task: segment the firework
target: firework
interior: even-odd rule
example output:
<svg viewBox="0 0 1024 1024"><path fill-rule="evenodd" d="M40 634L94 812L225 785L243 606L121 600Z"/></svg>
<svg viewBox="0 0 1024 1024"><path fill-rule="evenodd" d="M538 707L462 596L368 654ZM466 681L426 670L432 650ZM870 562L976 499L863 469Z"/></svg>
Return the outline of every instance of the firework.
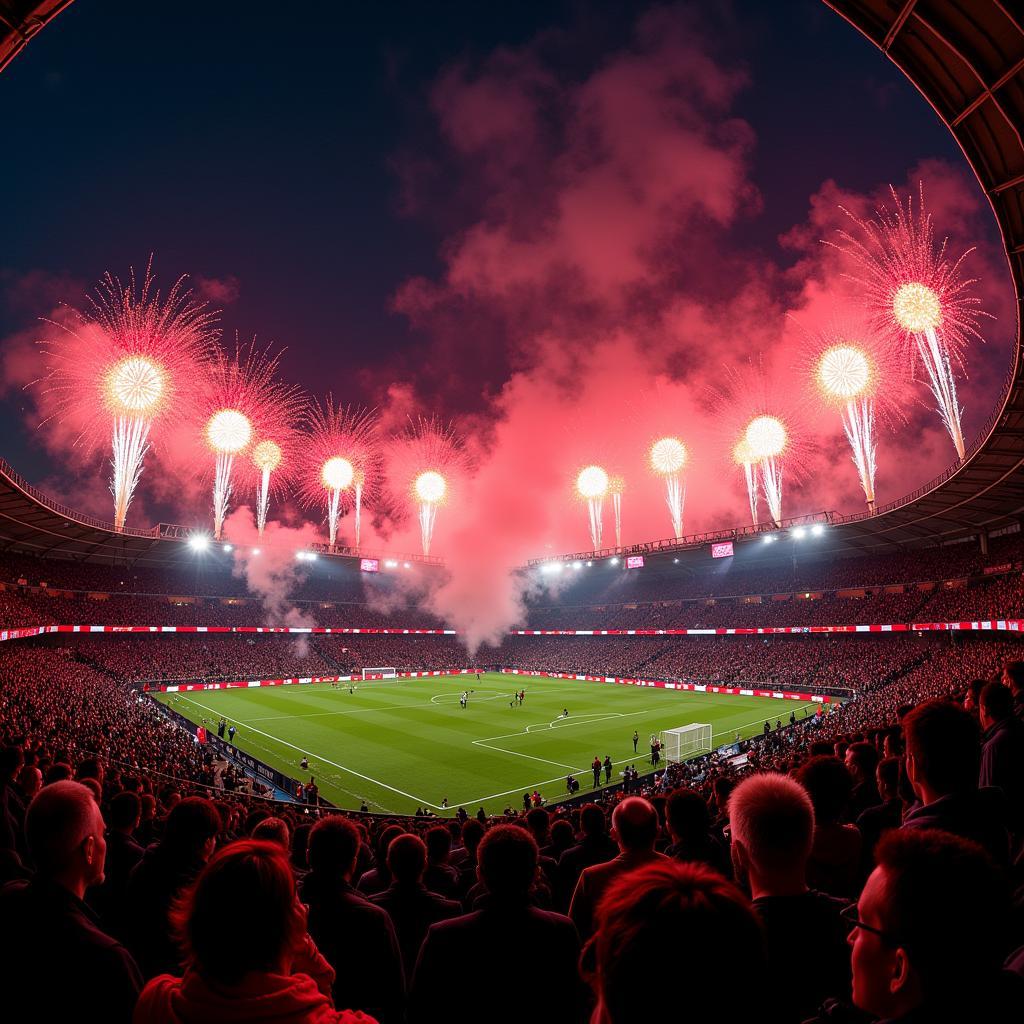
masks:
<svg viewBox="0 0 1024 1024"><path fill-rule="evenodd" d="M86 311L70 310L69 323L53 324L59 332L40 344L46 354L47 372L39 383L56 401L56 418L82 424L76 443L99 451L110 445L111 459L110 490L114 500L114 526L123 530L152 436L172 418L182 415L191 400L189 385L216 342L215 313L194 299L182 276L164 297L155 288L151 260L140 284L132 270L126 285L107 272L91 296Z"/></svg>
<svg viewBox="0 0 1024 1024"><path fill-rule="evenodd" d="M742 467L744 474L752 523L755 528L758 524L759 486L757 474L757 461L746 441L744 436L734 446L732 455L735 464Z"/></svg>
<svg viewBox="0 0 1024 1024"><path fill-rule="evenodd" d="M922 185L916 206L911 195L903 202L894 189L890 189L895 209L882 208L872 220L861 220L844 210L858 226L857 234L839 232L841 242L836 246L854 259L861 268L861 276L852 278L865 289L867 302L880 327L893 338L912 366L922 364L942 421L961 460L965 452L954 366L964 371L964 354L971 339L981 340L980 319L986 315L970 289L977 281L962 277L961 266L973 249L968 249L954 260L947 255L947 239L937 243L930 215L926 213Z"/></svg>
<svg viewBox="0 0 1024 1024"><path fill-rule="evenodd" d="M652 444L649 455L651 467L656 474L663 477L666 483L666 501L669 511L675 537L679 539L682 535L683 511L685 499L685 484L681 479L681 473L687 463L688 453L682 441L674 437L665 437Z"/></svg>
<svg viewBox="0 0 1024 1024"><path fill-rule="evenodd" d="M601 547L602 537L602 512L603 500L609 489L609 479L605 470L595 465L589 465L579 472L576 483L577 491L581 498L587 501L589 514L590 532L593 550L597 550Z"/></svg>
<svg viewBox="0 0 1024 1024"><path fill-rule="evenodd" d="M203 438L215 457L213 491L214 537L220 540L233 489L232 473L237 457L250 452L258 438L265 439L280 426L283 418L293 417L298 400L296 391L279 383L276 378L280 354L271 356L269 349L258 350L254 342L245 347L237 341L233 355L220 350L209 366L203 389ZM269 478L272 449L265 446L260 449L261 475L266 472Z"/></svg>
<svg viewBox="0 0 1024 1024"><path fill-rule="evenodd" d="M622 543L621 535L622 517L622 499L625 489L625 479L618 474L609 478L608 490L612 498L615 529L616 547L621 549Z"/></svg>
<svg viewBox="0 0 1024 1024"><path fill-rule="evenodd" d="M433 541L434 528L439 507L451 500L452 483L462 475L468 465L461 440L450 426L434 418L410 420L406 430L394 440L392 447L392 474L394 481L412 500L417 510L423 555L429 555Z"/></svg>
<svg viewBox="0 0 1024 1024"><path fill-rule="evenodd" d="M761 480L769 510L776 525L782 525L782 491L784 464L783 458L788 442L788 432L782 420L773 415L759 415L748 424L743 437L744 442L759 464L761 472Z"/></svg>
<svg viewBox="0 0 1024 1024"><path fill-rule="evenodd" d="M357 550L361 543L361 516L368 489L376 489L380 476L380 458L376 412L357 408L335 406L329 395L324 404L315 402L309 410L306 419L307 434L302 443L303 454L300 490L300 498L308 507L326 510L331 551L336 547L339 518L343 511L352 510L354 523L354 545Z"/></svg>
<svg viewBox="0 0 1024 1024"><path fill-rule="evenodd" d="M255 435L243 473L247 487L252 485L256 498L256 520L259 537L263 537L272 495L282 495L295 478L296 473L299 437L297 427L303 412L304 402L298 388L282 388L276 397L272 415L268 417L269 425Z"/></svg>

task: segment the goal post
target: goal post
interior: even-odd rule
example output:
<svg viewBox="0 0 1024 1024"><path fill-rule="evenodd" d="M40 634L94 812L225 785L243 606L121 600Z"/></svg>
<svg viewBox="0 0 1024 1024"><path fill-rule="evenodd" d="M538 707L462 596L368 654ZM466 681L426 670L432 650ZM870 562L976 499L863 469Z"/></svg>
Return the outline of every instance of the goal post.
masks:
<svg viewBox="0 0 1024 1024"><path fill-rule="evenodd" d="M712 751L712 725L704 723L694 723L689 725L663 731L661 735L662 745L665 758L668 763L679 763Z"/></svg>
<svg viewBox="0 0 1024 1024"><path fill-rule="evenodd" d="M363 680L374 679L393 679L397 678L397 670L393 667L364 667L361 671Z"/></svg>

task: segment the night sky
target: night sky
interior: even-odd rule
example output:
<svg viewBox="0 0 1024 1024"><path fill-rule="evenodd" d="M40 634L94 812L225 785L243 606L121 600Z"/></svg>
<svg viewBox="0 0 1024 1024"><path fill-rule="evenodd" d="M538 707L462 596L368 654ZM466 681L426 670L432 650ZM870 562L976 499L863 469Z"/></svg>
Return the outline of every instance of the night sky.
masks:
<svg viewBox="0 0 1024 1024"><path fill-rule="evenodd" d="M765 274L732 269L765 261L778 309L791 308L806 250L779 241L802 227L815 245L812 199L831 178L843 193L876 195L890 181L905 189L915 168L934 160L973 191L972 229L999 273L994 224L951 136L901 73L832 11L814 0L667 7L593 2L303 4L299 7L224 2L198 5L81 0L44 30L0 77L7 149L0 174L6 199L0 266L0 338L24 340L60 300L80 306L84 292L106 269L122 275L154 253L157 278L166 285L183 272L222 307L224 332L284 344L283 375L315 394L386 406L456 417L471 434L501 416L494 402L512 369L534 371L544 363L532 338L542 336L563 352L605 328L643 334L663 317L668 292L693 292L711 309ZM728 96L697 95L692 106L742 151L741 215L723 215L719 234L687 229L665 250L680 263L649 288L629 280L629 298L612 313L551 278L524 294L522 321L484 296L446 295L410 313L409 281L443 288L454 254L472 226L502 224L533 239L528 194L536 191L538 216L557 194L546 191L544 152L579 155L583 144L561 145L574 131L583 84L632 51L627 70L636 82L668 23L683 62L698 54L729 78ZM26 371L6 366L0 423L4 455L30 479L90 507L102 505L103 480L76 478L39 442L21 386ZM546 142L520 161L512 128L494 145L463 146L456 111L472 84L488 83L500 112L503 87L532 76L526 92L543 94L533 112ZM975 376L992 395L1006 361L1012 325L1005 317ZM142 497L142 518L190 521L196 513ZM656 370L685 378L694 358L684 344ZM990 409L976 399L967 410L975 429ZM469 125L482 134L491 115L484 102ZM663 26L638 44L645 17ZM942 465L938 455L921 472L921 480ZM915 478L883 487L890 497ZM537 545L561 535L550 525Z"/></svg>

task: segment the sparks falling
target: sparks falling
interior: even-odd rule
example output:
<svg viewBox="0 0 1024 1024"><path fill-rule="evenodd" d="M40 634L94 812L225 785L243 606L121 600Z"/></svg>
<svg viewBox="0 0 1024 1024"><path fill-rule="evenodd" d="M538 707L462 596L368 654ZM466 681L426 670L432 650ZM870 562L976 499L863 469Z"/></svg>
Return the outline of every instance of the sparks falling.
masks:
<svg viewBox="0 0 1024 1024"><path fill-rule="evenodd" d="M733 460L735 464L742 467L744 475L752 524L755 528L758 524L759 484L757 473L756 458L751 451L744 436L734 445L733 454Z"/></svg>
<svg viewBox="0 0 1024 1024"><path fill-rule="evenodd" d="M781 526L784 464L783 458L789 439L785 424L778 417L770 415L760 415L749 423L744 434L744 442L759 464L762 486L772 519L777 526Z"/></svg>
<svg viewBox="0 0 1024 1024"><path fill-rule="evenodd" d="M937 243L930 215L925 210L922 185L916 207L911 195L903 202L892 188L893 209L882 208L872 220L860 220L847 212L857 225L857 233L840 232L841 243L835 246L850 255L861 268L861 275L854 278L865 289L867 301L878 321L914 366L923 366L939 415L955 446L959 458L964 459L965 450L954 366L963 372L965 351L971 339L982 340L979 328L981 317L990 315L980 309L980 300L970 292L976 280L963 278L960 267L973 249L969 249L954 260L947 256L947 239Z"/></svg>
<svg viewBox="0 0 1024 1024"><path fill-rule="evenodd" d="M588 508L592 549L596 551L602 546L602 518L603 500L609 489L609 477L604 469L596 465L590 465L581 470L577 477L576 486L579 496L587 502Z"/></svg>
<svg viewBox="0 0 1024 1024"><path fill-rule="evenodd" d="M416 509L421 535L421 546L424 555L430 555L438 509L452 499L452 482L461 476L466 468L466 458L462 442L451 426L433 418L420 418L411 421L405 432L395 439L392 449L395 480L399 487L405 486Z"/></svg>
<svg viewBox="0 0 1024 1024"><path fill-rule="evenodd" d="M344 511L352 510L354 550L358 550L361 544L361 514L368 487L376 487L380 476L380 448L376 412L358 408L335 406L329 395L324 403L315 402L309 410L306 419L306 435L303 439L299 496L307 507L326 511L330 549L334 551L337 545L339 519Z"/></svg>
<svg viewBox="0 0 1024 1024"><path fill-rule="evenodd" d="M616 544L617 549L622 547L622 500L625 489L625 480L621 475L610 476L608 489L612 499Z"/></svg>
<svg viewBox="0 0 1024 1024"><path fill-rule="evenodd" d="M680 477L687 461L688 453L682 441L674 437L665 437L654 443L649 453L650 465L655 473L664 478L666 485L666 499L675 538L681 538L683 530L683 511L685 499L685 484Z"/></svg>
<svg viewBox="0 0 1024 1024"><path fill-rule="evenodd" d="M153 434L172 416L186 415L192 396L189 386L216 343L215 313L194 299L182 276L163 298L155 287L151 261L140 284L131 270L126 285L108 272L103 276L84 311L70 310L69 323L53 324L59 332L40 344L47 356L47 373L39 383L58 398L57 418L70 418L84 425L75 442L97 450L110 445L111 459L110 491L114 499L114 529L123 530Z"/></svg>
<svg viewBox="0 0 1024 1024"><path fill-rule="evenodd" d="M297 401L295 390L279 383L277 379L279 355L272 356L269 350L258 350L253 342L243 347L236 341L234 354L220 351L210 364L203 387L203 437L208 448L215 454L213 493L214 538L221 539L233 489L232 475L236 459L249 452L256 439L267 437L274 428L284 407L289 407ZM269 451L263 448L264 464Z"/></svg>

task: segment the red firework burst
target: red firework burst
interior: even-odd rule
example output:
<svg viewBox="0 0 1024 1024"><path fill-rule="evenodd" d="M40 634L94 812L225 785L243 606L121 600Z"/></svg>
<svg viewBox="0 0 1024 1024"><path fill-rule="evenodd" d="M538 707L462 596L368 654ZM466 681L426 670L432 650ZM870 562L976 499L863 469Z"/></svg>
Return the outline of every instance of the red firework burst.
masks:
<svg viewBox="0 0 1024 1024"><path fill-rule="evenodd" d="M361 518L363 507L374 507L383 487L377 411L360 408L335 406L331 395L323 403L316 401L307 409L302 437L297 492L301 502L308 508L326 514L331 546L336 546L338 517L351 510L354 515L355 548L359 548L361 540Z"/></svg>
<svg viewBox="0 0 1024 1024"><path fill-rule="evenodd" d="M112 470L111 489L115 503L115 527L122 529L142 468L145 453L170 419L189 415L195 396L192 384L215 349L218 332L214 329L217 313L194 298L183 275L164 297L156 288L150 259L141 283L130 269L127 285L107 271L90 297L85 311L70 309L68 323L53 324L59 330L40 344L46 356L46 375L37 383L57 403L54 417L75 423L79 430L75 443L97 450L110 449Z"/></svg>
<svg viewBox="0 0 1024 1024"><path fill-rule="evenodd" d="M965 351L971 340L984 341L980 331L981 319L992 316L981 309L981 301L971 290L977 279L963 277L963 264L975 247L968 248L954 259L948 253L948 237L937 242L931 215L926 212L922 182L915 205L913 194L904 201L890 185L893 208L881 207L872 219L861 219L842 207L856 226L855 232L838 231L840 242L825 242L849 256L861 270L847 277L862 288L864 302L879 330L896 340L912 368L918 357L917 335L930 326L940 333L951 359L963 369Z"/></svg>

